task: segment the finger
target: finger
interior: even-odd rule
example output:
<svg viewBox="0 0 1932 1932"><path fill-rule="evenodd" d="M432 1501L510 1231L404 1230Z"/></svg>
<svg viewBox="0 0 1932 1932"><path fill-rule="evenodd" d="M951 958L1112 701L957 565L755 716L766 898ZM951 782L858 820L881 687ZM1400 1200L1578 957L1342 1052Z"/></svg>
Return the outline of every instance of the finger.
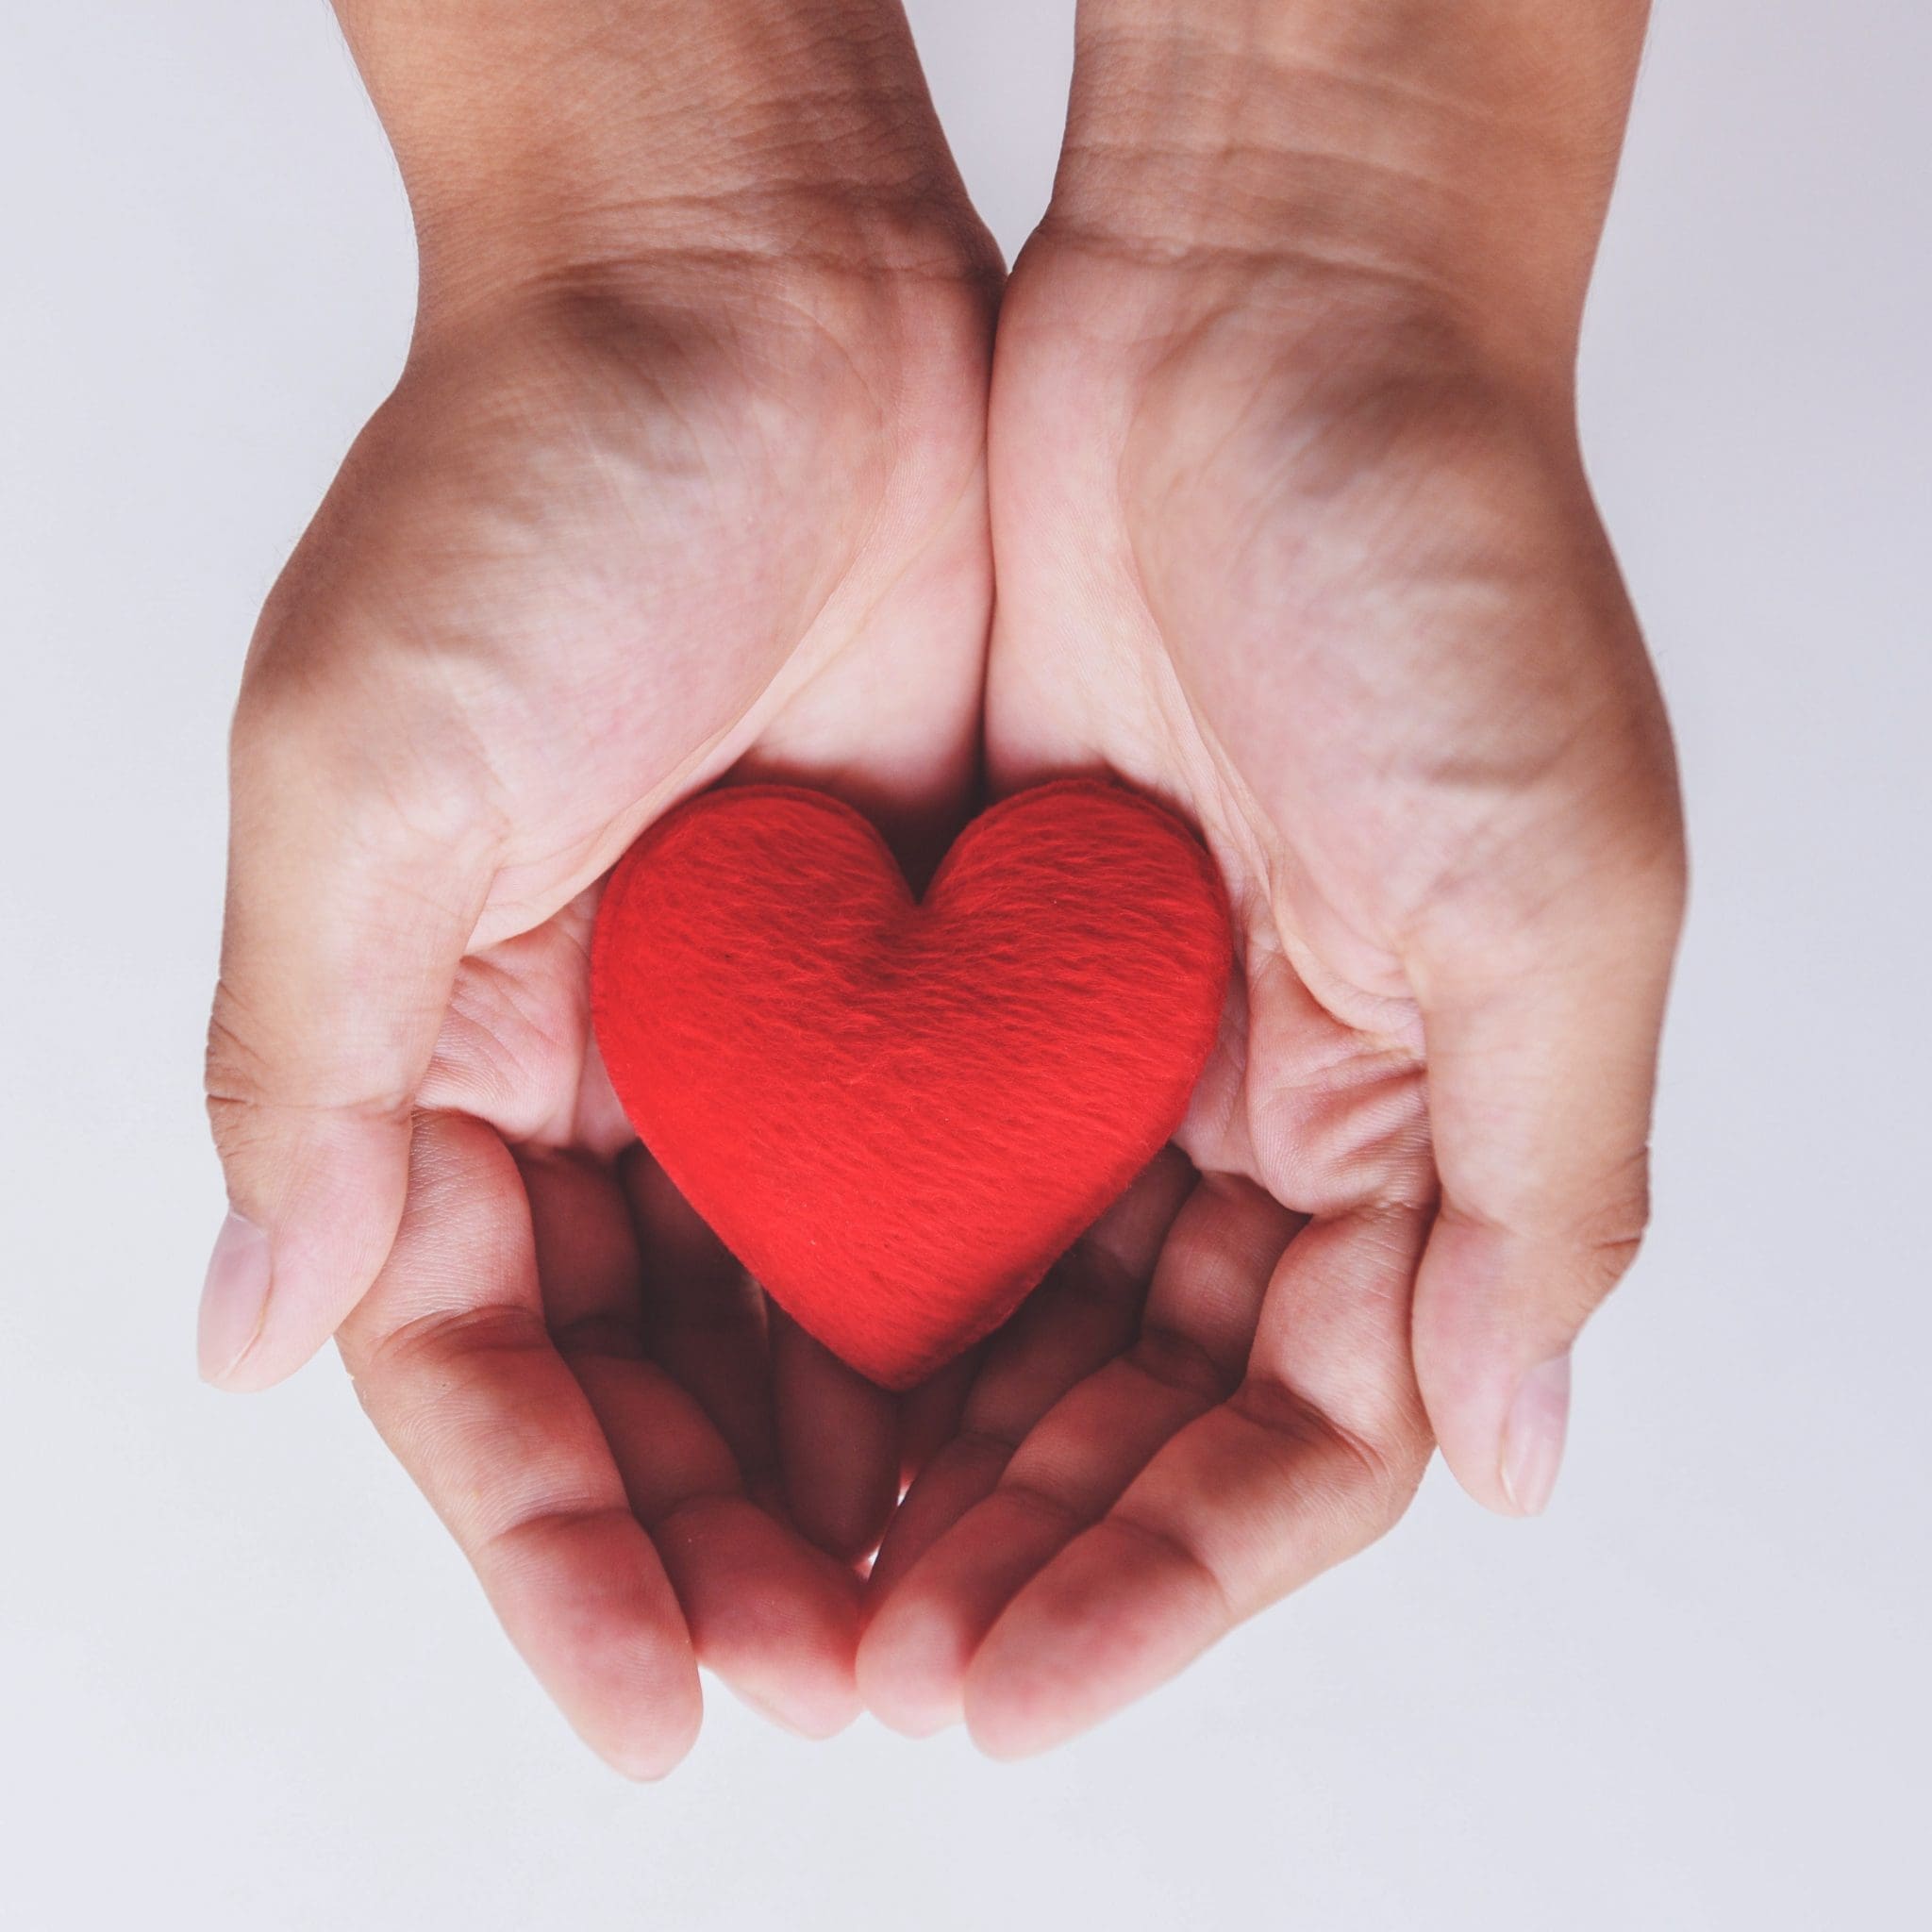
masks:
<svg viewBox="0 0 1932 1932"><path fill-rule="evenodd" d="M996 1487L932 1544L881 1603L861 1641L858 1680L869 1706L888 1725L922 1735L958 1719L973 1655L1014 1596L1084 1528L1098 1520L1165 1442L1231 1391L1240 1381L1271 1270L1293 1228L1293 1218L1249 1183L1214 1181L1199 1185L1176 1218L1153 1275L1143 1332L1129 1353L1109 1362L1068 1392L1014 1451Z"/></svg>
<svg viewBox="0 0 1932 1932"><path fill-rule="evenodd" d="M1570 1353L1580 1328L1633 1260L1647 1217L1647 1147L1657 1049L1681 896L1673 882L1647 875L1624 886L1603 880L1587 921L1552 913L1521 957L1436 969L1422 977L1430 1106L1442 1203L1418 1281L1413 1346L1424 1392L1446 1461L1473 1497L1504 1513L1538 1514L1547 1503L1560 1464L1568 1414Z"/></svg>
<svg viewBox="0 0 1932 1932"><path fill-rule="evenodd" d="M1145 1287L1163 1241L1194 1182L1193 1169L1172 1148L1164 1151L1053 1270L991 1342L982 1370L965 1395L955 1435L927 1457L918 1478L895 1513L868 1583L867 1616L872 1619L902 1574L967 1511L992 1492L1016 1446L1064 1394L1130 1345L1138 1332Z"/></svg>
<svg viewBox="0 0 1932 1932"><path fill-rule="evenodd" d="M574 1151L524 1148L514 1154L527 1202L543 1315L560 1353L575 1348L595 1348L610 1354L641 1358L645 1353L641 1254L627 1202L612 1167Z"/></svg>
<svg viewBox="0 0 1932 1932"><path fill-rule="evenodd" d="M763 1294L641 1144L626 1151L617 1168L638 1233L646 1289L644 1328L650 1354L691 1394L717 1428L738 1463L747 1492L759 1502L783 1510L773 1424L767 1302Z"/></svg>
<svg viewBox="0 0 1932 1932"><path fill-rule="evenodd" d="M577 1346L569 1357L607 1436L633 1510L651 1534L683 1608L698 1658L745 1701L791 1729L810 1737L828 1737L848 1724L860 1708L854 1674L860 1583L849 1567L813 1546L746 1496L734 1460L694 1398L655 1362Z"/></svg>
<svg viewBox="0 0 1932 1932"><path fill-rule="evenodd" d="M271 722L244 698L233 748L233 821L221 973L210 1026L206 1087L230 1206L204 1288L198 1342L202 1374L226 1389L259 1389L292 1372L326 1339L376 1276L394 1237L408 1179L410 1108L429 1061L458 962L486 896L491 862L465 800L439 798L372 768L313 728Z"/></svg>
<svg viewBox="0 0 1932 1932"><path fill-rule="evenodd" d="M544 1327L528 1209L515 1164L494 1132L458 1116L426 1116L417 1126L410 1156L410 1192L393 1248L375 1286L341 1329L341 1349L366 1410L463 1549L511 1641L577 1732L612 1765L633 1777L659 1776L685 1756L703 1712L691 1638L664 1566L633 1513L602 1428Z"/></svg>
<svg viewBox="0 0 1932 1932"><path fill-rule="evenodd" d="M854 1678L858 1585L850 1571L810 1545L749 1498L741 1463L699 1396L648 1354L649 1309L674 1309L673 1332L696 1352L701 1384L727 1372L734 1354L756 1377L763 1374L763 1350L743 1345L742 1277L647 1159L625 1162L630 1189L598 1166L545 1161L532 1198L541 1233L550 1224L574 1263L561 1292L545 1288L561 1348L603 1425L634 1511L652 1535L684 1610L698 1657L740 1697L788 1728L811 1737L827 1737L849 1724L859 1708ZM765 1439L739 1398L719 1386L709 1391L741 1430ZM708 1329L701 1314L701 1283L708 1273L726 1308L722 1323ZM660 1271L687 1263L698 1271L699 1285L653 1273L639 1284L640 1266ZM633 1237L641 1200L658 1213L641 1245ZM602 1274L586 1264L604 1256Z"/></svg>
<svg viewBox="0 0 1932 1932"><path fill-rule="evenodd" d="M980 1342L948 1363L903 1396L900 1413L900 1489L902 1495L941 1451L959 1433L965 1406L988 1357L988 1343Z"/></svg>
<svg viewBox="0 0 1932 1932"><path fill-rule="evenodd" d="M812 1542L849 1564L875 1550L899 1491L898 1398L850 1368L774 1306L770 1314L774 1409L780 1470L791 1518Z"/></svg>
<svg viewBox="0 0 1932 1932"><path fill-rule="evenodd" d="M1371 1211L1314 1224L1294 1239L1275 1271L1246 1375L1235 1394L1179 1430L1123 1491L1104 1517L1074 1539L1018 1592L975 1651L962 1690L965 1718L976 1742L995 1757L1022 1757L1065 1740L1165 1680L1242 1619L1372 1541L1398 1518L1421 1478L1430 1441L1407 1366L1407 1287L1423 1240L1420 1210Z"/></svg>

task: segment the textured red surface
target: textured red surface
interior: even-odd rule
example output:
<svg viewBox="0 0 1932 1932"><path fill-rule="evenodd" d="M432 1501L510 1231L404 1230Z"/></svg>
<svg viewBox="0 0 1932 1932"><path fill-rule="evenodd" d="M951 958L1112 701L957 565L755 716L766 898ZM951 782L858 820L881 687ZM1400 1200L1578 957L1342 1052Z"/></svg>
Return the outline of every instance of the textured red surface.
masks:
<svg viewBox="0 0 1932 1932"><path fill-rule="evenodd" d="M782 1307L846 1361L886 1387L908 1388L1005 1320L1074 1237L1116 1197L1176 1128L1217 1032L1232 951L1227 908L1213 862L1182 824L1150 801L1104 781L1074 779L1017 794L982 815L960 836L921 903L869 823L824 793L768 785L702 794L647 831L612 874L597 922L591 974L596 1035L618 1096L644 1142L698 1212Z"/></svg>

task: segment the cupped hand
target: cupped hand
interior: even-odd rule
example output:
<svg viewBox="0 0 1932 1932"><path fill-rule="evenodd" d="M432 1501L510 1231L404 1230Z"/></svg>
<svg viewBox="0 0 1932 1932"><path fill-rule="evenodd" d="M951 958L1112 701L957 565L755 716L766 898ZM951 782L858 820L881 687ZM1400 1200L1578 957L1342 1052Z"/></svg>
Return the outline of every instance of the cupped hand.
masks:
<svg viewBox="0 0 1932 1932"><path fill-rule="evenodd" d="M1001 316L989 447L999 595L986 709L993 788L1102 765L1173 801L1200 826L1229 884L1241 956L1224 1038L1173 1147L992 1342L958 1426L906 1497L874 1569L858 1682L881 1717L919 1733L959 1718L996 1754L1027 1753L1079 1730L1171 1674L1232 1625L1383 1533L1405 1509L1435 1441L1470 1492L1499 1511L1539 1511L1557 1473L1575 1333L1630 1260L1644 1223L1647 1120L1663 997L1680 910L1684 862L1671 749L1647 660L1581 474L1563 385L1517 387L1412 284L1267 253L1156 248L1051 222L1018 265Z"/></svg>
<svg viewBox="0 0 1932 1932"><path fill-rule="evenodd" d="M336 1330L363 1404L470 1557L510 1636L581 1734L621 1769L649 1775L681 1757L698 1722L697 1659L780 1720L821 1734L854 1713L855 1571L897 1492L896 1413L889 1401L780 1323L637 1148L602 1074L588 1025L586 950L600 878L646 824L692 789L746 772L780 772L834 788L885 822L913 869L949 839L974 778L990 589L982 426L993 274L987 251L911 225L882 259L813 247L824 223L753 249L675 256L515 285L424 317L404 379L363 433L270 602L251 654L234 736L231 889L208 1064L209 1105L232 1203L202 1311L203 1372L228 1388L258 1389L291 1372Z"/></svg>

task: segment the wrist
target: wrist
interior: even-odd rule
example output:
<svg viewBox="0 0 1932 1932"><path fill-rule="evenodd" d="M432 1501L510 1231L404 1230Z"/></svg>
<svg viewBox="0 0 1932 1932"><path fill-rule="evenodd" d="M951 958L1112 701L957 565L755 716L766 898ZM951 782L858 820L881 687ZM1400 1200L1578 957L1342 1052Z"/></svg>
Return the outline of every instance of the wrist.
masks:
<svg viewBox="0 0 1932 1932"><path fill-rule="evenodd" d="M451 309L519 291L590 282L601 288L685 264L768 261L888 275L899 270L980 279L997 259L973 214L932 112L895 0L718 0L699 9L670 0L336 0L344 28L398 158L417 225L425 308Z"/></svg>
<svg viewBox="0 0 1932 1932"><path fill-rule="evenodd" d="M1388 310L1403 333L1424 325L1466 335L1474 351L1535 381L1573 361L1581 307L1616 164L1647 0L1600 0L1552 24L1541 0L1473 0L1450 9L1406 0L1081 0L1075 76L1067 134L1046 235L1100 253L1303 286L1312 310L1332 292L1342 335Z"/></svg>

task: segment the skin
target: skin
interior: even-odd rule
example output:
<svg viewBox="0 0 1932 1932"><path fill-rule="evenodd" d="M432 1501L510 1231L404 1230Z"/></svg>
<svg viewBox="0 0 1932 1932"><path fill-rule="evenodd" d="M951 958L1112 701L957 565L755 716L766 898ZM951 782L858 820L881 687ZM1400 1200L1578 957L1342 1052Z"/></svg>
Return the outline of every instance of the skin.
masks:
<svg viewBox="0 0 1932 1932"><path fill-rule="evenodd" d="M729 139L731 161L683 177L616 156L604 186L591 127L574 142L568 203L538 195L544 148L513 173L538 216L445 197L441 127L458 106L411 76L462 58L478 8L345 8L351 41L395 134L425 243L423 310L406 373L356 446L262 616L235 723L232 882L208 1073L212 1118L234 1207L255 1227L217 1258L202 1324L204 1371L232 1389L266 1386L336 1332L363 1406L467 1552L511 1638L584 1738L625 1772L652 1776L682 1756L699 1722L698 1659L782 1723L821 1735L856 1715L857 1553L875 1541L897 1475L895 1406L768 1312L639 1152L592 1052L584 953L599 880L642 827L679 798L721 777L784 775L829 787L882 818L913 870L951 841L974 781L991 580L982 448L996 262L947 164L895 16L856 40L851 9L795 8L768 32L692 38L678 8L641 11L637 45L600 48L680 104L644 129L659 153ZM484 98L499 126L599 97L619 76L541 68L511 7L488 73L542 76L543 102ZM842 99L870 132L858 142L824 124ZM890 139L874 126L897 90L908 125ZM811 127L792 109L814 74Z"/></svg>
<svg viewBox="0 0 1932 1932"><path fill-rule="evenodd" d="M1646 656L1581 473L1571 385L1578 314L1641 28L1631 9L1598 8L1600 35L1562 38L1564 99L1597 106L1546 129L1504 87L1531 25L1496 6L1489 49L1463 17L1439 48L1422 8L1220 6L1087 8L1069 136L1052 212L1016 269L1001 319L989 445L999 599L987 696L988 761L996 789L1101 763L1180 805L1218 856L1238 913L1243 986L1170 1159L1124 1223L996 1344L961 1420L896 1517L874 1577L859 1683L885 1721L917 1734L960 1718L999 1756L1052 1745L1166 1677L1236 1623L1383 1534L1407 1506L1434 1441L1473 1495L1507 1514L1541 1510L1562 1453L1571 1343L1633 1257L1647 1215L1645 1151L1657 1038L1684 888L1681 827L1669 735ZM1532 169L1579 221L1515 256L1544 313L1532 317L1502 270L1521 219L1470 190L1487 167L1507 183ZM1379 216L1374 184L1394 176L1404 193Z"/></svg>
<svg viewBox="0 0 1932 1932"><path fill-rule="evenodd" d="M697 1658L780 1722L823 1735L869 1705L910 1733L960 1719L995 1754L1038 1750L1097 1720L1399 1517L1435 1442L1478 1501L1533 1514L1556 1479L1574 1336L1636 1249L1657 1037L1683 891L1681 830L1663 713L1576 456L1571 389L1576 327L1642 29L1641 7L1479 0L1447 32L1414 0L1089 0L1054 207L1006 291L988 382L998 268L949 163L895 9L800 0L524 9L506 0L357 0L340 9L410 186L424 248L423 314L405 377L360 440L262 619L236 722L231 896L209 1061L212 1113L234 1208L203 1308L203 1369L225 1387L265 1387L336 1332L364 1405L470 1556L512 1639L588 1741L632 1775L674 1764L698 1724ZM993 791L1103 765L1176 804L1201 829L1229 882L1241 956L1223 1040L1176 1141L989 1346L901 1406L870 1389L774 1315L634 1145L589 1042L583 949L600 878L644 824L704 783L774 774L828 786L878 817L917 880L974 805L981 761Z"/></svg>

